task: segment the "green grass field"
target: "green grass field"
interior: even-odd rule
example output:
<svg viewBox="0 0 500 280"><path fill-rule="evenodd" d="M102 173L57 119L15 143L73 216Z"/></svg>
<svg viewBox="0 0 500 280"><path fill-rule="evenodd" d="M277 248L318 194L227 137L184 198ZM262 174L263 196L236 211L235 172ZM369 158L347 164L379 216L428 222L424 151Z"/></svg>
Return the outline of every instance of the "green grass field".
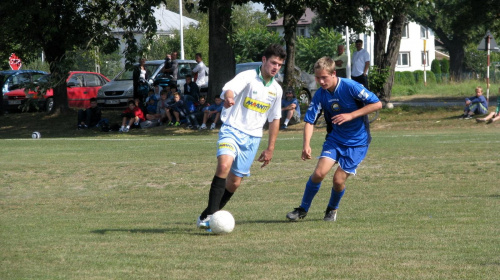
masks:
<svg viewBox="0 0 500 280"><path fill-rule="evenodd" d="M322 220L330 192L331 179L325 180L306 219L294 224L285 220L286 213L299 205L305 184L317 161L301 161L302 136L300 124L280 134L272 163L264 169L255 161L251 177L246 179L226 208L236 219L236 229L229 235L217 236L195 229L196 217L206 205L209 187L215 168L216 132L197 132L161 127L145 130L134 130L127 134L74 130L74 115L48 117L38 113L12 114L0 118L0 279L497 279L500 272L500 197L499 176L500 122L488 125L457 119L461 108L442 108L438 109L399 107L391 111L383 110L372 128L373 140L367 157L358 170L358 176L349 178L346 193L341 203L337 223L327 223ZM313 152L318 155L325 135L324 128L318 128L313 138ZM35 130L42 132L42 139L33 140L30 133ZM265 136L261 146L268 144Z"/></svg>

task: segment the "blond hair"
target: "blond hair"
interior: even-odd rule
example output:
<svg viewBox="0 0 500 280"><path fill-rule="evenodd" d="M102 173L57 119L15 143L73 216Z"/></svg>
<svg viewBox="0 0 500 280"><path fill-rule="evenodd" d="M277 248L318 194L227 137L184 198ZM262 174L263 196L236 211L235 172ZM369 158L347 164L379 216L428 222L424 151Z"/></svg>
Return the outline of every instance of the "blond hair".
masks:
<svg viewBox="0 0 500 280"><path fill-rule="evenodd" d="M333 74L336 70L335 66L335 62L331 57L325 56L321 58L314 64L314 71L319 70L326 70L329 74Z"/></svg>

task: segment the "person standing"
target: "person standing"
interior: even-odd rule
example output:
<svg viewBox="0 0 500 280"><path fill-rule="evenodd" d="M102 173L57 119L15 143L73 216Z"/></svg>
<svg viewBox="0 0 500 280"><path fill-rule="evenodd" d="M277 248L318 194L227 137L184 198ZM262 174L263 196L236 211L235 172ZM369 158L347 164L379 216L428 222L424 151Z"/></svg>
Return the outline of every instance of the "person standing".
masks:
<svg viewBox="0 0 500 280"><path fill-rule="evenodd" d="M334 59L336 66L336 76L338 77L347 78L346 67L347 67L348 59L346 52L345 54L345 49L344 45L338 45L337 50L337 55Z"/></svg>
<svg viewBox="0 0 500 280"><path fill-rule="evenodd" d="M206 76L208 70L206 66L202 60L202 54L200 53L196 53L195 55L195 59L198 64L195 67L192 71L194 75L194 80L198 86L199 88L203 87L207 85L207 81Z"/></svg>
<svg viewBox="0 0 500 280"><path fill-rule="evenodd" d="M269 124L269 139L267 147L259 156L258 161L263 163L261 167L267 166L272 159L279 127L281 115L281 108L282 88L274 78L282 66L286 57L286 51L281 45L271 44L264 52L262 59L262 65L256 69L242 72L237 75L223 87L221 97L224 101L224 108L221 114L223 124L220 130L217 145L217 168L211 184L208 199L208 205L202 212L197 220L197 228L210 230L210 216L225 206L242 182L243 177L250 177L250 168L258 150L263 133L263 127L267 120Z"/></svg>
<svg viewBox="0 0 500 280"><path fill-rule="evenodd" d="M170 83L175 83L177 82L178 66L178 60L177 62L178 53L177 51L173 51L170 56L171 57L166 56L165 61L164 67L161 71L166 74L171 76L171 80Z"/></svg>
<svg viewBox="0 0 500 280"><path fill-rule="evenodd" d="M146 60L145 58L140 58L138 66L134 68L133 75L133 81L134 99L138 99L140 100L140 104L143 104L144 99L145 99L148 94L150 86L149 85L148 81L150 74L147 70L145 66Z"/></svg>
<svg viewBox="0 0 500 280"><path fill-rule="evenodd" d="M352 80L356 81L361 84L368 90L368 72L370 65L370 56L368 52L363 48L363 41L359 39L355 41L355 46L357 50L353 53L352 66L351 76Z"/></svg>
<svg viewBox="0 0 500 280"><path fill-rule="evenodd" d="M336 76L334 60L328 57L322 57L314 64L314 71L316 80L321 87L316 92L304 117L305 123L303 141L302 160L312 159L312 151L310 144L314 128L314 124L323 110L325 120L327 124L327 135L316 167L306 184L301 204L291 212L287 213L286 218L292 222L306 217L314 197L319 191L322 181L337 162L339 165L333 176L333 185L330 198L324 218L325 221L335 221L340 201L345 191L345 183L348 177L356 174L356 169L367 153L371 138L369 130L369 124L366 115L383 107L377 96L358 83L348 79L340 78Z"/></svg>

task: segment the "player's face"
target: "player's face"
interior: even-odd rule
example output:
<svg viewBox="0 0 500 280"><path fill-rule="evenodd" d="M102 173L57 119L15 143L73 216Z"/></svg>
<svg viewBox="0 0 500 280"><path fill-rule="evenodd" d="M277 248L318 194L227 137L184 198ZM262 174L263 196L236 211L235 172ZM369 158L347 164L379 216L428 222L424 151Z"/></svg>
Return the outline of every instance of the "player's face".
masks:
<svg viewBox="0 0 500 280"><path fill-rule="evenodd" d="M284 60L276 56L272 56L268 59L265 58L267 57L263 57L262 62L261 72L263 77L266 78L271 78L275 76L278 73L282 66L284 62Z"/></svg>
<svg viewBox="0 0 500 280"><path fill-rule="evenodd" d="M335 72L332 74L323 69L319 69L315 71L315 78L317 83L324 89L330 90L331 91L335 88L337 80L335 74Z"/></svg>

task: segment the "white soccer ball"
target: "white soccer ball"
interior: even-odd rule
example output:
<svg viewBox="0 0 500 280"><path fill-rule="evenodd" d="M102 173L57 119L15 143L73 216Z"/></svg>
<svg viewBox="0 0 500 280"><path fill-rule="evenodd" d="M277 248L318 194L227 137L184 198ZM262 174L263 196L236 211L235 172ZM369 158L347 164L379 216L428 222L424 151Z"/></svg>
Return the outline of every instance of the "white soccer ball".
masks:
<svg viewBox="0 0 500 280"><path fill-rule="evenodd" d="M220 210L213 214L209 222L212 233L217 234L225 234L229 233L233 231L235 225L235 221L231 213L227 211L223 210Z"/></svg>
<svg viewBox="0 0 500 280"><path fill-rule="evenodd" d="M32 137L33 139L37 139L41 138L41 134L38 132L36 131L32 133Z"/></svg>
<svg viewBox="0 0 500 280"><path fill-rule="evenodd" d="M394 107L393 103L387 103L386 106L387 109L393 109Z"/></svg>

